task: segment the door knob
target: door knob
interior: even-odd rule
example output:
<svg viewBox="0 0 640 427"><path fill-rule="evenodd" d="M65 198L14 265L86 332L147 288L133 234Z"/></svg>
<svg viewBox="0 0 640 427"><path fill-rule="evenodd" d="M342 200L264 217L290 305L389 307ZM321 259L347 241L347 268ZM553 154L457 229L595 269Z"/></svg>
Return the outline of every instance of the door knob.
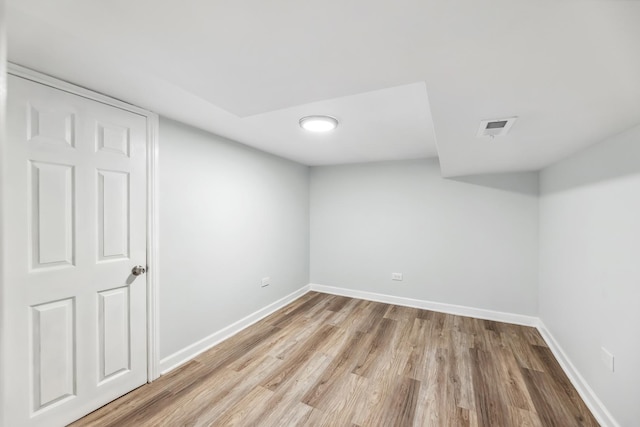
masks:
<svg viewBox="0 0 640 427"><path fill-rule="evenodd" d="M132 273L134 276L138 276L145 273L146 272L146 268L142 266L139 265L132 268Z"/></svg>

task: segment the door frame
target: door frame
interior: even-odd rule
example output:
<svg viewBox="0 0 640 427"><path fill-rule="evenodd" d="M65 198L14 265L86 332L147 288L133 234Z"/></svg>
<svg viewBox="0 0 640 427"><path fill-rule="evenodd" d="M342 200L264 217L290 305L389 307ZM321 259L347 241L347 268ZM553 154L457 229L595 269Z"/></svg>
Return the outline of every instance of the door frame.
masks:
<svg viewBox="0 0 640 427"><path fill-rule="evenodd" d="M111 106L140 115L146 118L147 126L146 150L147 158L146 172L147 184L146 190L147 196L147 208L146 217L147 221L146 240L147 272L146 276L147 298L147 319L146 323L147 343L147 382L150 383L159 377L159 332L158 327L159 310L158 285L159 281L158 268L159 253L158 240L159 235L158 220L158 138L159 118L157 114L125 102L64 81L22 66L9 62L7 62L7 74L19 77ZM10 284L4 283L4 287Z"/></svg>

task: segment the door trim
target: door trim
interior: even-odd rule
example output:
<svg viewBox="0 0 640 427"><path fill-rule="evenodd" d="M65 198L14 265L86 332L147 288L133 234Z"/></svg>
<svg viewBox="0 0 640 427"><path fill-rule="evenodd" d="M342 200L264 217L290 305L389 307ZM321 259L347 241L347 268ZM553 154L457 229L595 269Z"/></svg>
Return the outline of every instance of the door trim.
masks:
<svg viewBox="0 0 640 427"><path fill-rule="evenodd" d="M151 382L159 377L159 335L158 324L159 312L158 285L159 281L158 266L159 255L158 200L158 136L159 120L157 114L133 105L111 97L64 81L10 62L7 65L7 73L19 77L121 109L146 117L147 125L147 238L147 273L146 277L147 289L147 382Z"/></svg>

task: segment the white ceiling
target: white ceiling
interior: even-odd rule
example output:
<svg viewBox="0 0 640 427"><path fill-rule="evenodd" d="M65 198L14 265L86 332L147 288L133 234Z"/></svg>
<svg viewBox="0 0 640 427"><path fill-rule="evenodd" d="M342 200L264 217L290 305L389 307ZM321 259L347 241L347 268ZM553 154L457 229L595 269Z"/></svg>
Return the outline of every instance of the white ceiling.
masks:
<svg viewBox="0 0 640 427"><path fill-rule="evenodd" d="M8 0L9 57L12 61L116 97L170 117L305 164L314 165L438 156L445 176L538 169L598 141L640 123L640 1L628 0L395 0L326 0L322 2L239 0L234 2L209 0ZM310 114L327 114L339 117L341 124L333 134L319 136L304 134L298 126L298 118ZM491 140L474 136L481 119L520 116L509 135Z"/></svg>

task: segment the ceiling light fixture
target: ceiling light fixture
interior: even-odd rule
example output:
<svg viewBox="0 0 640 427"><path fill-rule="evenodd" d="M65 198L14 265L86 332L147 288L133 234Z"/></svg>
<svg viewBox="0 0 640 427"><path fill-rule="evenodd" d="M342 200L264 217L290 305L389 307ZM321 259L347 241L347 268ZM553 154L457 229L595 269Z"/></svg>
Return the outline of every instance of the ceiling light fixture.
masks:
<svg viewBox="0 0 640 427"><path fill-rule="evenodd" d="M334 130L338 125L338 120L334 117L323 115L314 115L302 117L299 121L300 126L304 129L311 132L328 132Z"/></svg>

